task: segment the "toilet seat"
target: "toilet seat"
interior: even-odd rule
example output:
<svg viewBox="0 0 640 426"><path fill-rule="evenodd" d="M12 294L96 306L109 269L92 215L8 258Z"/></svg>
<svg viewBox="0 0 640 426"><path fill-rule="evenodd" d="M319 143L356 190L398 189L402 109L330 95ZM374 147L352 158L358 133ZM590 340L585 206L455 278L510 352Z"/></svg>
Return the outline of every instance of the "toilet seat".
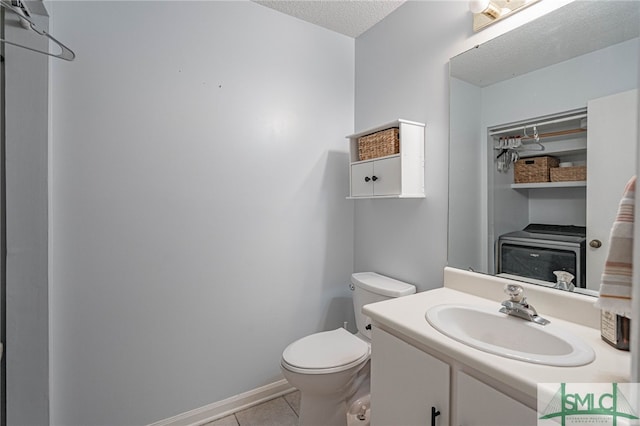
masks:
<svg viewBox="0 0 640 426"><path fill-rule="evenodd" d="M290 344L284 351L282 357L282 363L283 367L293 372L305 374L325 374L343 371L358 365L367 360L370 354L370 345L343 328L339 328L331 331L316 333L302 338Z"/></svg>

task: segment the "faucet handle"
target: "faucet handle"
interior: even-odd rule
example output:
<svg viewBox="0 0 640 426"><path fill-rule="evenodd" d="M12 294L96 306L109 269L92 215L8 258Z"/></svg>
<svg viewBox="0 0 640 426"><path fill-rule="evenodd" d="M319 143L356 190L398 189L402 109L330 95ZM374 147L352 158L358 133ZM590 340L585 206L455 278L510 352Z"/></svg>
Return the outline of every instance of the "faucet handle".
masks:
<svg viewBox="0 0 640 426"><path fill-rule="evenodd" d="M504 288L504 292L508 295L511 301L517 303L521 302L524 298L524 290L522 286L515 284L506 284Z"/></svg>
<svg viewBox="0 0 640 426"><path fill-rule="evenodd" d="M572 291L576 288L572 281L575 278L574 275L567 271L561 270L553 271L557 278L557 282L554 288L567 291Z"/></svg>

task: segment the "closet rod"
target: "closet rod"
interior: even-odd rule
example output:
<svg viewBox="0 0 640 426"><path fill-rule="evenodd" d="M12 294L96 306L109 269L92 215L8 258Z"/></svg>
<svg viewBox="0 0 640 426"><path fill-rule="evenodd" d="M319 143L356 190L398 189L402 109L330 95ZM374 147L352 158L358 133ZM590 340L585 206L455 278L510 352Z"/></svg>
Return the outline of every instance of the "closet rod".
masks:
<svg viewBox="0 0 640 426"><path fill-rule="evenodd" d="M544 133L543 134L539 134L538 137L540 139L551 137L567 135L572 134L582 133L587 131L587 129L577 128L579 129L569 129L560 131ZM524 141L525 140L531 140L536 138L532 136L526 136L528 137L524 137L520 138Z"/></svg>
<svg viewBox="0 0 640 426"><path fill-rule="evenodd" d="M44 30L40 30L32 20L23 13L21 9L12 5L6 0L0 0L0 6L9 10L16 14L22 23L27 22L30 28L38 34L46 37L52 41L61 48L61 53L57 54L37 49L0 38L0 43L4 43L39 53L58 58L69 61L73 61L75 57L75 53Z"/></svg>
<svg viewBox="0 0 640 426"><path fill-rule="evenodd" d="M567 116L560 118L534 122L530 124L524 123L520 125L504 129L500 128L492 130L489 133L490 136L500 135L509 132L532 128L534 126L542 126L551 124L555 124L587 117L587 113L580 113Z"/></svg>

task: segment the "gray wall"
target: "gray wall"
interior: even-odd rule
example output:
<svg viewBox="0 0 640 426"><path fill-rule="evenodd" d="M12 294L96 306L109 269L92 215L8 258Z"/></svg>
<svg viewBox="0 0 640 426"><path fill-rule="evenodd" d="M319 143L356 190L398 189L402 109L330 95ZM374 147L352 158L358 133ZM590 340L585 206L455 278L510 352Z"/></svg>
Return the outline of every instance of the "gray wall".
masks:
<svg viewBox="0 0 640 426"><path fill-rule="evenodd" d="M562 5L567 1L541 2L476 34L472 30L472 16L468 8L468 1L408 1L374 27L356 39L356 83L355 116L356 131L401 118L426 123L425 172L425 200L355 200L355 271L373 270L414 284L422 291L442 286L443 269L447 261L448 174L449 152L449 59L477 45L506 32Z"/></svg>
<svg viewBox="0 0 640 426"><path fill-rule="evenodd" d="M279 364L283 348L295 339L320 330L335 328L353 317L348 281L353 268L353 202L348 200L347 143L344 136L353 132L354 40L250 2L52 2L53 34L76 51L77 61L52 63L53 177L51 319L51 422L55 425L129 425L149 423L212 403L281 379Z"/></svg>
<svg viewBox="0 0 640 426"><path fill-rule="evenodd" d="M449 58L459 52L459 42L471 34L471 22L467 2L426 1L409 1L399 8L383 21L356 40L356 131L398 118L402 118L426 123L425 176L425 200L357 200L355 210L355 271L373 270L417 285L420 291L442 286L443 269L446 263L447 234L449 109L448 68Z"/></svg>
<svg viewBox="0 0 640 426"><path fill-rule="evenodd" d="M6 363L6 425L47 425L49 417L48 310L48 131L48 60L46 56L12 46L5 46L5 101L6 197L7 246L6 269L6 329L4 362ZM48 48L48 41L31 31L27 31L18 24L14 14L6 12L5 17L5 38L25 45L44 50ZM48 18L33 15L40 29L48 29Z"/></svg>
<svg viewBox="0 0 640 426"><path fill-rule="evenodd" d="M524 22L538 4L473 36L467 2L410 1L355 41L355 85L354 89L354 41L248 2L156 3L53 2L53 33L76 50L80 57L72 64L56 62L53 67L53 254L51 293L51 408L53 425L148 423L237 394L279 378L278 363L283 347L298 336L337 325L352 314L345 284L352 269L373 270L418 284L420 290L441 286L447 246L448 58ZM427 122L426 200L344 200L348 187L345 134L399 118Z"/></svg>

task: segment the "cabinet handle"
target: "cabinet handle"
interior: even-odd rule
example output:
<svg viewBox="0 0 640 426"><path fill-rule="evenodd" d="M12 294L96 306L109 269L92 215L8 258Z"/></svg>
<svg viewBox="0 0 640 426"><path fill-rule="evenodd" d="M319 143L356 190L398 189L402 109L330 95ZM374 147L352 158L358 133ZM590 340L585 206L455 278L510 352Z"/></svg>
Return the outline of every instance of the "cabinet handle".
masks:
<svg viewBox="0 0 640 426"><path fill-rule="evenodd" d="M374 182L378 180L379 178L378 177L374 175L373 177L372 175L372 179Z"/></svg>
<svg viewBox="0 0 640 426"><path fill-rule="evenodd" d="M371 180L368 176L364 178L365 183L366 182L369 182Z"/></svg>
<svg viewBox="0 0 640 426"><path fill-rule="evenodd" d="M436 408L432 406L431 411L431 426L436 426L436 417L440 415L441 413Z"/></svg>
<svg viewBox="0 0 640 426"><path fill-rule="evenodd" d="M589 242L590 247L594 248L598 248L602 246L602 242L600 240L594 239Z"/></svg>

